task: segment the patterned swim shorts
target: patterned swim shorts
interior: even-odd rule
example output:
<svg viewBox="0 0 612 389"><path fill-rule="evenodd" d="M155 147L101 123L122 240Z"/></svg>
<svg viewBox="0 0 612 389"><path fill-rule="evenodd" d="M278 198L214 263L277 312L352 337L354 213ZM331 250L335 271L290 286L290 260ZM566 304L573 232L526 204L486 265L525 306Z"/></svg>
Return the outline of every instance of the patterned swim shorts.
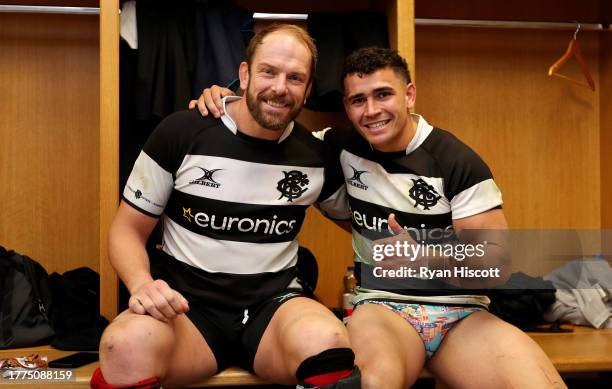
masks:
<svg viewBox="0 0 612 389"><path fill-rule="evenodd" d="M406 303L376 300L363 300L356 304L355 308L364 304L376 304L387 308L398 314L412 326L419 334L425 346L427 361L431 358L438 348L448 331L452 329L458 322L473 313L479 311L486 311L485 308L466 306L430 305L426 304Z"/></svg>

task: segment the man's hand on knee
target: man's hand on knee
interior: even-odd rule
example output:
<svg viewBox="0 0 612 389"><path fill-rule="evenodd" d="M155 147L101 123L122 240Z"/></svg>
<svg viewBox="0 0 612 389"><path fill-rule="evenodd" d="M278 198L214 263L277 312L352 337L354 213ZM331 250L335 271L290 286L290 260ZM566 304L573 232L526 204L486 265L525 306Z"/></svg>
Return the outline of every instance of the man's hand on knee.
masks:
<svg viewBox="0 0 612 389"><path fill-rule="evenodd" d="M129 300L129 309L136 314L148 314L161 321L167 322L173 319L178 315L185 313L189 310L188 301L178 292L170 288L168 284L162 280L156 280L147 283L139 287L131 296Z"/></svg>

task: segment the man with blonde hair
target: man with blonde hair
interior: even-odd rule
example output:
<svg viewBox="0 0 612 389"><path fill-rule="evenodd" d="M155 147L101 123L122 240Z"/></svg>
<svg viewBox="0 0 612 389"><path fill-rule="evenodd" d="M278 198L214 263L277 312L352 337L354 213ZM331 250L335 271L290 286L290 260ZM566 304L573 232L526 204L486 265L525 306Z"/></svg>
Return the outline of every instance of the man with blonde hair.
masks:
<svg viewBox="0 0 612 389"><path fill-rule="evenodd" d="M218 119L201 117L196 111L182 111L171 115L158 126L145 145L126 184L121 204L110 230L110 261L130 292L129 309L119 315L104 332L100 346L100 366L90 382L93 388L148 388L185 385L209 376L230 365L239 365L274 383L291 384L298 382L300 388L359 389L360 377L344 326L327 308L305 295L296 269L298 246L296 238L309 205L317 203L323 212L329 208L332 218L335 203L343 185L341 176L323 143L294 121L310 91L312 76L316 61L316 49L310 37L299 28L289 25L274 25L257 32L247 50L247 59L239 67L240 86L246 91L246 99L228 98L222 102L227 113ZM157 279L151 273L145 242L160 217L163 224L162 275Z"/></svg>

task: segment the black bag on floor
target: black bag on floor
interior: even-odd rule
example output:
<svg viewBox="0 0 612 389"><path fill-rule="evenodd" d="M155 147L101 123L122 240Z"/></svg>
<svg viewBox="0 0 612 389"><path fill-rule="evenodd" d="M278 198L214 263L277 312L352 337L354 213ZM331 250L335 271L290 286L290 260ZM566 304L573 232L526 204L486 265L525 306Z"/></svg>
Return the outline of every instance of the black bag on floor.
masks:
<svg viewBox="0 0 612 389"><path fill-rule="evenodd" d="M517 272L512 274L507 283L495 289L490 290L488 294L491 300L489 311L504 320L524 330L530 329L533 326L544 322L543 314L555 301L555 289L552 282L544 280L540 277L533 277L521 272Z"/></svg>
<svg viewBox="0 0 612 389"><path fill-rule="evenodd" d="M54 331L48 316L51 306L51 292L49 282L49 277L46 271L41 265L25 255L20 255L13 251L8 251L0 245L0 349L27 347L43 343L53 337Z"/></svg>
<svg viewBox="0 0 612 389"><path fill-rule="evenodd" d="M99 314L99 298L100 278L98 273L88 267L82 267L73 270L67 271L62 274L54 273L50 276L52 290L55 303L51 318L52 318L56 335L51 343L53 347L63 350L80 351L87 351L98 350L101 334L109 322Z"/></svg>

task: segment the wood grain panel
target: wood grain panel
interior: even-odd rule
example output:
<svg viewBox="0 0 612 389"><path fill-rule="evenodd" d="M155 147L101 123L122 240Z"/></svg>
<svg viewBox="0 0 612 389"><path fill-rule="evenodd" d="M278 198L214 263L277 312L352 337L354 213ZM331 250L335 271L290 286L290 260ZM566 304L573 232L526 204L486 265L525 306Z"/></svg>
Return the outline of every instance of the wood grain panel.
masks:
<svg viewBox="0 0 612 389"><path fill-rule="evenodd" d="M516 228L600 228L600 211L599 94L556 77L547 77L547 69L565 51L571 34L563 31L476 29L417 27L416 40L416 55L419 72L418 95L418 110L433 124L449 130L475 149L489 164L504 195L504 208L511 227ZM599 79L598 64L598 37L596 32L581 32L579 41L596 83ZM575 63L571 61L563 70L578 77Z"/></svg>
<svg viewBox="0 0 612 389"><path fill-rule="evenodd" d="M98 271L98 20L97 16L63 15L0 14L0 92L2 96L0 107L0 216L0 243L39 260L49 271L63 271L81 266L88 266Z"/></svg>
<svg viewBox="0 0 612 389"><path fill-rule="evenodd" d="M415 0L399 0L395 1L389 1L387 7L388 24L390 38L389 42L391 47L396 49L407 61L412 81L415 82L416 78L415 57L415 34L414 16Z"/></svg>
<svg viewBox="0 0 612 389"><path fill-rule="evenodd" d="M600 104L601 151L600 149L601 161L601 223L603 229L612 230L612 185L612 34L608 33L602 33L599 38L600 46L600 82L599 86ZM612 231L605 232L604 246L602 251L612 259ZM612 4L608 7L612 10Z"/></svg>
<svg viewBox="0 0 612 389"><path fill-rule="evenodd" d="M109 319L116 317L118 307L118 278L108 259L108 232L118 206L119 181L118 177L119 167L119 12L119 0L103 0L101 4L100 25L100 123L98 136L100 147L100 168L99 173L100 189L99 194L100 202L99 225L99 248L101 287L100 301L101 314Z"/></svg>

